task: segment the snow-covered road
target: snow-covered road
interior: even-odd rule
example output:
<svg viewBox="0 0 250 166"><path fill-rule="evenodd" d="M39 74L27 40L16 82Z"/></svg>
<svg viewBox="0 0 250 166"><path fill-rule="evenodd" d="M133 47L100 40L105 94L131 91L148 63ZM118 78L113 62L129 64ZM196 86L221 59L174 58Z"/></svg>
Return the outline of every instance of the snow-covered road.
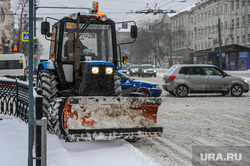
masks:
<svg viewBox="0 0 250 166"><path fill-rule="evenodd" d="M152 160L160 166L176 165L185 166L191 166L192 152L192 146L250 146L250 92L244 93L242 97L233 97L229 96L225 97L219 94L195 94L191 94L185 98L172 97L164 90L162 96L162 104L159 109L158 116L158 124L164 128L162 137L145 139L144 139L132 144ZM162 88L162 78L164 70L159 70L156 78L151 77L147 78L136 78L158 83ZM226 72L229 74L237 76L242 76L250 82L250 71L232 72ZM248 161L247 165L250 165L250 157Z"/></svg>
<svg viewBox="0 0 250 166"><path fill-rule="evenodd" d="M162 98L162 104L159 109L158 116L158 124L164 128L162 137L142 139L135 143L130 144L124 140L104 141L68 143L58 139L55 135L48 134L48 166L78 166L86 165L97 166L101 165L108 166L155 166L153 165L165 166L172 165L191 166L192 150L192 146L250 146L250 92L246 93L241 97L225 97L217 94L193 95L192 94L185 98L170 97L167 92L163 91ZM2 115L0 115L0 130L0 166L22 166L27 165L28 147L28 126L22 121L16 118ZM159 83L161 88L163 74L164 70L159 70L158 77L142 78L135 78ZM232 72L232 75L244 76L248 81L250 77L250 71L245 72Z"/></svg>

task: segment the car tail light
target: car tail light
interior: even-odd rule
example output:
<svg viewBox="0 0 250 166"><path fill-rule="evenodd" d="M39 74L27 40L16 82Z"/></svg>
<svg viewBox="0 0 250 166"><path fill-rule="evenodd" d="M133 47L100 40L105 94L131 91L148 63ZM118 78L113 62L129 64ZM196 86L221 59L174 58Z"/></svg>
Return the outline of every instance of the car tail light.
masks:
<svg viewBox="0 0 250 166"><path fill-rule="evenodd" d="M171 75L168 79L170 81L174 80L176 77L175 75Z"/></svg>
<svg viewBox="0 0 250 166"><path fill-rule="evenodd" d="M26 76L26 67L24 70L24 76Z"/></svg>

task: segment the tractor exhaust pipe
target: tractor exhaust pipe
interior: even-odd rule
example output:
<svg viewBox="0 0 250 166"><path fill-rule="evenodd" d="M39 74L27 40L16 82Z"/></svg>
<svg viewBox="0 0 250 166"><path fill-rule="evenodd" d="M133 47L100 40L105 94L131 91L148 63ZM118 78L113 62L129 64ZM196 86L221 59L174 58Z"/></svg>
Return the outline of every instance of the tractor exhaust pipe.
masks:
<svg viewBox="0 0 250 166"><path fill-rule="evenodd" d="M80 17L80 13L78 11L77 18L77 29L76 44L76 53L75 62L76 78L81 79L80 74L80 46L79 31Z"/></svg>

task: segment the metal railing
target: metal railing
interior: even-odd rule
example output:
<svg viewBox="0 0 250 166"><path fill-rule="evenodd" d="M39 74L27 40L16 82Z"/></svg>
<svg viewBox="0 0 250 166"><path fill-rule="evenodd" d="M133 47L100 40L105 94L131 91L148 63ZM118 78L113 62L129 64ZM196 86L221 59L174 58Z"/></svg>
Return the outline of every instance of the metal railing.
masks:
<svg viewBox="0 0 250 166"><path fill-rule="evenodd" d="M16 79L0 78L0 114L8 115L17 117L24 121L28 124L29 102L29 87L28 82L21 81L18 79ZM37 156L32 158L36 160L36 166L46 166L46 159L47 133L47 119L43 118L43 98L41 92L42 91L38 91L37 90L38 94L36 93L35 88L33 88L34 106L34 113L35 111L34 118L35 119L34 125L35 139L34 144L36 155Z"/></svg>

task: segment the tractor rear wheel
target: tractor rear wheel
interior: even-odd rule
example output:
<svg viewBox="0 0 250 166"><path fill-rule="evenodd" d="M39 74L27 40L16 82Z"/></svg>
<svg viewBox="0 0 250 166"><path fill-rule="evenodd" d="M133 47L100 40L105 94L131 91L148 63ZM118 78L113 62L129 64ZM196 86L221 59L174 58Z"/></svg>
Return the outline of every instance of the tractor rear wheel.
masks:
<svg viewBox="0 0 250 166"><path fill-rule="evenodd" d="M38 76L37 87L42 89L43 103L43 111L46 117L48 116L48 110L52 101L57 97L58 91L57 86L58 84L57 77L53 71L47 70L41 70Z"/></svg>

